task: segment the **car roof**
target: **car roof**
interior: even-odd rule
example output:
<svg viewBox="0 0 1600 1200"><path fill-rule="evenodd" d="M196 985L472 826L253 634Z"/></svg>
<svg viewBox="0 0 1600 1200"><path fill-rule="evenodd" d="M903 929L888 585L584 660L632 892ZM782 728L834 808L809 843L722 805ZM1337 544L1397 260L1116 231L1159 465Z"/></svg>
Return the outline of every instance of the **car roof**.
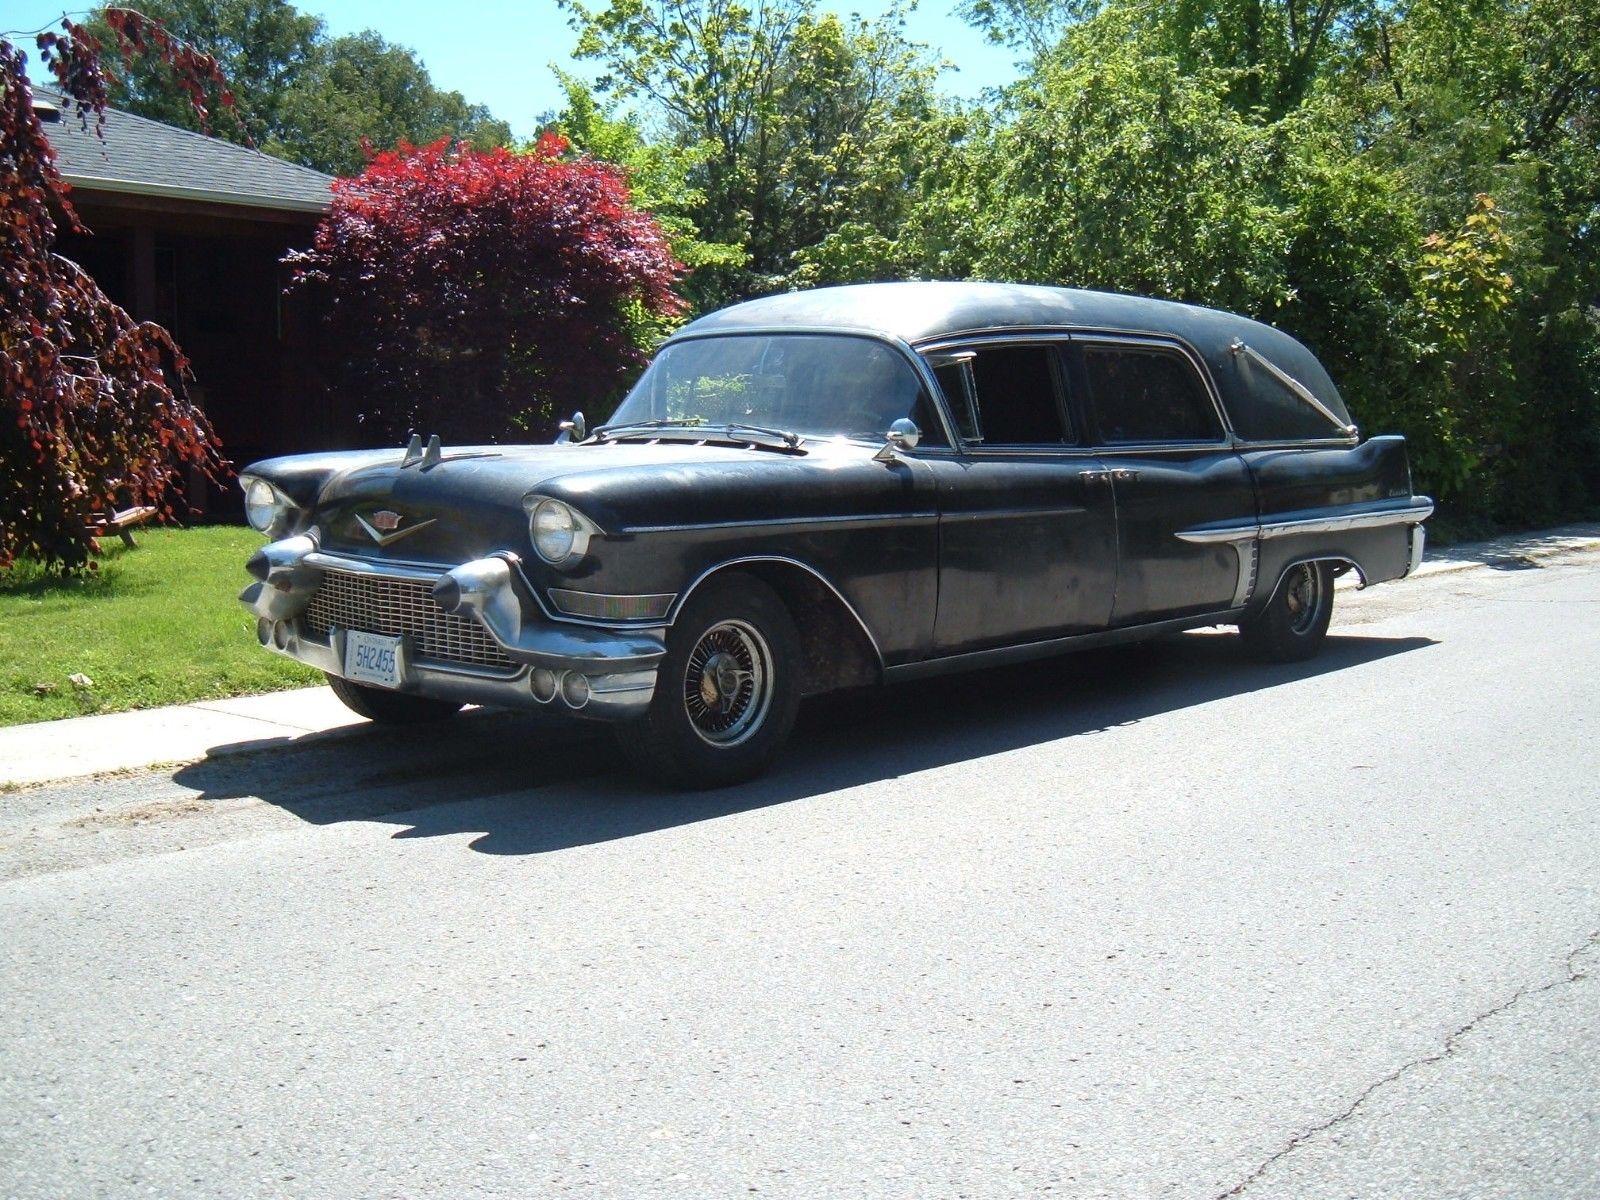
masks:
<svg viewBox="0 0 1600 1200"><path fill-rule="evenodd" d="M1282 384L1233 349L1241 341L1308 389L1336 415L1348 423L1349 415L1335 385L1311 351L1284 331L1231 312L1165 300L1096 291L1016 283L928 281L847 285L787 293L750 300L703 316L678 331L673 340L722 333L829 331L893 338L915 345L986 331L1085 330L1144 333L1176 338L1188 344L1207 364L1234 421L1247 438L1269 440L1293 426L1305 427L1300 402L1285 397Z"/></svg>
<svg viewBox="0 0 1600 1200"><path fill-rule="evenodd" d="M1102 326L1109 325L1145 328L1192 324L1215 311L1143 297L1065 288L994 282L897 282L826 287L758 298L711 313L688 326L683 333L771 327L810 327L859 331L918 343L980 329Z"/></svg>

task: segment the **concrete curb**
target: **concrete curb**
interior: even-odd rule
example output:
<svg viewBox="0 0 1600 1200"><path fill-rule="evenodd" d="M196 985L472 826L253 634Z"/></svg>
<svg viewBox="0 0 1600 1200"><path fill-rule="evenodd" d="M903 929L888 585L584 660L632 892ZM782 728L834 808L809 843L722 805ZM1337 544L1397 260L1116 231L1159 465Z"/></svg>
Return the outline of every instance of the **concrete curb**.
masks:
<svg viewBox="0 0 1600 1200"><path fill-rule="evenodd" d="M259 695L0 728L0 792L99 775L125 772L281 747L285 741L336 736L359 729L368 723L347 710L325 686ZM1428 554L1416 577L1482 568L1509 569L1571 554L1600 550L1600 522L1440 549Z"/></svg>
<svg viewBox="0 0 1600 1200"><path fill-rule="evenodd" d="M212 755L243 753L303 737L359 728L368 723L345 708L326 686L280 692L0 728L0 789L8 790L83 777L198 761Z"/></svg>

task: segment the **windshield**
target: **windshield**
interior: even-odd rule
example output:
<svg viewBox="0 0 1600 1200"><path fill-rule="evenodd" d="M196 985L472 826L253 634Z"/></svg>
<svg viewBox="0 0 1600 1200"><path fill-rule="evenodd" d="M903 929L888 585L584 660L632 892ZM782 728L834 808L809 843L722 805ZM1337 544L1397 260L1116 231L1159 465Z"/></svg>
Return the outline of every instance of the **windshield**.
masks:
<svg viewBox="0 0 1600 1200"><path fill-rule="evenodd" d="M920 380L902 354L888 345L861 337L817 335L734 335L683 341L664 348L606 425L611 429L635 423L666 422L714 426L741 425L791 431L809 437L849 436L881 440L894 420L909 417L935 438L937 427L923 397Z"/></svg>

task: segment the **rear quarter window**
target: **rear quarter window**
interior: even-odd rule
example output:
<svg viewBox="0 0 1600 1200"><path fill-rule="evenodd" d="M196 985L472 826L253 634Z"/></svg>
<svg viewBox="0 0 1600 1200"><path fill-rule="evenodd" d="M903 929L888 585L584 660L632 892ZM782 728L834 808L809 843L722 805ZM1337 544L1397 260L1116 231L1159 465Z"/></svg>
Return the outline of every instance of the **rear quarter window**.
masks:
<svg viewBox="0 0 1600 1200"><path fill-rule="evenodd" d="M1192 364L1177 351L1152 347L1090 344L1082 348L1089 403L1101 440L1109 444L1164 442L1211 442L1221 440L1223 432L1210 397Z"/></svg>

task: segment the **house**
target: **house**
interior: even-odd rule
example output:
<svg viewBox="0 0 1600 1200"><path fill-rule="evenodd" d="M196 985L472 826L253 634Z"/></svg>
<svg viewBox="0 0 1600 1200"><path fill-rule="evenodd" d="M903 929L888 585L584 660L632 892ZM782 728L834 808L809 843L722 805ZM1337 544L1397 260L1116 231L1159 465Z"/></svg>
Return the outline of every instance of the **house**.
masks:
<svg viewBox="0 0 1600 1200"><path fill-rule="evenodd" d="M280 261L289 249L307 247L331 199L331 177L244 147L116 110L106 109L102 138L51 92L35 89L34 103L88 235L61 233L56 250L87 268L110 297L139 319L153 320L169 329L193 365L193 396L204 407L229 457L239 466L271 454L354 444L354 423L330 397L316 366L316 325L305 304L283 293L289 274ZM213 496L211 506L236 510L238 497Z"/></svg>

